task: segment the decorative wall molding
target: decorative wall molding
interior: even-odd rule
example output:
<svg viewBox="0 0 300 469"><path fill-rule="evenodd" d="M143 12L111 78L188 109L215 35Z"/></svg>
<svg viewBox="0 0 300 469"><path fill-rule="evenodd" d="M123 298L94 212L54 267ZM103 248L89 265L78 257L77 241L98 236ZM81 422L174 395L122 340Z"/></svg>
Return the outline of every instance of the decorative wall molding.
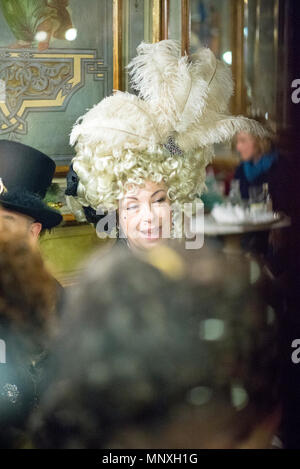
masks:
<svg viewBox="0 0 300 469"><path fill-rule="evenodd" d="M0 79L4 81L6 85L5 89L6 93L5 101L0 102L0 136L6 136L12 138L18 135L26 135L28 131L27 117L29 112L65 111L72 96L85 85L86 74L92 74L95 81L103 81L107 84L106 76L108 69L103 58L96 58L96 50L75 50L53 49L45 53L34 52L30 49L10 50L0 48Z"/></svg>

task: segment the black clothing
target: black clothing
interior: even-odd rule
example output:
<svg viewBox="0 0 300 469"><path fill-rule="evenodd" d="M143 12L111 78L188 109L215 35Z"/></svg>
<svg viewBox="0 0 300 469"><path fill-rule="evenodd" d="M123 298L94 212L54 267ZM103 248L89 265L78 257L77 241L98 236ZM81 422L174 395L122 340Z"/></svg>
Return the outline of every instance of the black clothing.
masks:
<svg viewBox="0 0 300 469"><path fill-rule="evenodd" d="M0 345L1 349L0 360L0 448L15 448L19 446L24 438L28 418L34 408L37 406L43 385L45 365L48 359L46 351L40 346L33 347L33 340L25 334L22 334L13 328L6 319L0 317Z"/></svg>

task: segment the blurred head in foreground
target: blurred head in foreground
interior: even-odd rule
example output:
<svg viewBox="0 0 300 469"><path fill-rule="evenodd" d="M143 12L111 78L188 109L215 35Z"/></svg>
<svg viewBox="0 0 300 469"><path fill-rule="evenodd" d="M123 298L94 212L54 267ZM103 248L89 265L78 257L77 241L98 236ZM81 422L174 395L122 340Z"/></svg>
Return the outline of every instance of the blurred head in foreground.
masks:
<svg viewBox="0 0 300 469"><path fill-rule="evenodd" d="M31 236L15 228L11 229L4 224L0 223L0 324L11 331L17 331L31 338L38 347L44 345L52 323L54 324L57 289L57 284L46 268L39 250Z"/></svg>
<svg viewBox="0 0 300 469"><path fill-rule="evenodd" d="M6 225L0 229L0 444L0 448L18 447L23 437L27 418L39 399L45 366L45 350L49 336L50 325L54 316L54 312L56 296L56 284L45 268L43 261L32 237L27 237L22 233L10 231Z"/></svg>
<svg viewBox="0 0 300 469"><path fill-rule="evenodd" d="M196 257L195 252L182 254L168 246L161 245L149 252L144 260L132 257L130 253L117 249L105 259L96 254L90 263L80 285L69 299L62 333L54 348L58 364L54 371L55 378L38 412L32 419L33 443L35 447L66 448L206 448L267 447L278 423L279 414L278 379L278 358L275 337L276 320L259 296L259 287L250 286L247 276L248 266L236 256L227 259L221 252L215 253L203 248Z"/></svg>

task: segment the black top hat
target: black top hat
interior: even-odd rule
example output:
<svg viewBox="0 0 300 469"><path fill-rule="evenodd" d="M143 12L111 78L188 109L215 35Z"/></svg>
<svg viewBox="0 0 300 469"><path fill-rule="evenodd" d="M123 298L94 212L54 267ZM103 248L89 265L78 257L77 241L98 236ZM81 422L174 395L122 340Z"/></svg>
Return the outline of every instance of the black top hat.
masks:
<svg viewBox="0 0 300 469"><path fill-rule="evenodd" d="M44 198L53 178L56 166L53 160L41 152L29 146L17 142L5 140L0 140L0 179L0 203L4 208L30 216L43 225L43 228L49 229L57 225L62 221L62 217L59 212L48 207L43 201Z"/></svg>

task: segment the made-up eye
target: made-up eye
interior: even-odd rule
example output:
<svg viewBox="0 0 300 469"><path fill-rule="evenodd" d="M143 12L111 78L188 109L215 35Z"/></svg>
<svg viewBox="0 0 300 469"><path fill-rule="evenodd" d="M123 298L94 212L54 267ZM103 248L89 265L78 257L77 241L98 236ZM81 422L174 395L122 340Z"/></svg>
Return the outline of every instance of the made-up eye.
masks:
<svg viewBox="0 0 300 469"><path fill-rule="evenodd" d="M152 202L155 203L161 203L165 201L166 199L166 197L164 196Z"/></svg>
<svg viewBox="0 0 300 469"><path fill-rule="evenodd" d="M130 205L126 207L126 210L134 210L138 208L138 204L132 204L134 205Z"/></svg>

